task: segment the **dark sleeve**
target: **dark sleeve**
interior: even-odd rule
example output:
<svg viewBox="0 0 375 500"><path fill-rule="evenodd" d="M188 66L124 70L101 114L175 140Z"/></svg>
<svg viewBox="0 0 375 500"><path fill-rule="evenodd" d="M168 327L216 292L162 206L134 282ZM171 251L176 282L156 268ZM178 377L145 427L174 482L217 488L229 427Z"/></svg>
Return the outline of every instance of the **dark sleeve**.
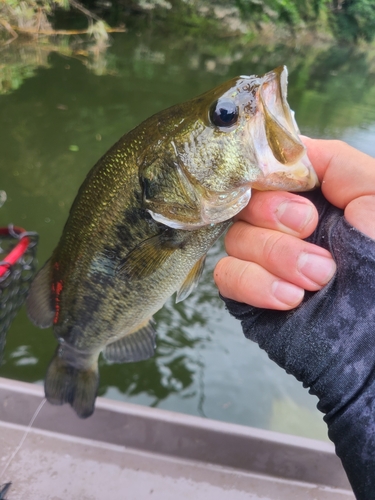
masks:
<svg viewBox="0 0 375 500"><path fill-rule="evenodd" d="M303 383L310 393L319 396L318 409L324 413L330 439L335 443L337 456L341 459L355 494L359 500L375 499L375 241L361 233L347 223L341 210L329 204L318 190L306 196L317 206L320 216L318 228L308 240L329 250L337 263L337 272L328 285L318 292L306 292L302 305L291 311L278 311L256 308L223 298L231 314L241 321L245 336L259 344L268 354L270 358Z"/></svg>

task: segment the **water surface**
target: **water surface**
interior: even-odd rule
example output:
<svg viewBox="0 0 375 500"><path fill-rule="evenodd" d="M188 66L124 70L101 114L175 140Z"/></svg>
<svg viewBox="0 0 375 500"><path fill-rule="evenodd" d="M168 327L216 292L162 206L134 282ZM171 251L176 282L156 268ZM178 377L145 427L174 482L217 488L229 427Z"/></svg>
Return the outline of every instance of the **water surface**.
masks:
<svg viewBox="0 0 375 500"><path fill-rule="evenodd" d="M234 42L220 40L203 43L171 36L165 38L149 29L114 36L106 58L94 67L86 67L81 61L44 50L42 59L30 51L19 64L30 64L18 80L10 79L0 67L3 94L0 99L0 189L7 192L8 200L0 211L0 226L12 223L39 232L39 262L44 263L57 243L76 192L88 171L102 154L123 134L152 114L170 105L190 98L236 75L265 72L281 64L287 64L290 72L289 101L294 109L302 132L315 137L341 138L375 157L375 64L369 55L349 48L329 47L290 48L282 45L264 46L242 46ZM99 394L112 398L248 425L323 439L327 439L325 426L315 406L317 401L296 381L268 359L267 355L242 335L240 325L225 312L212 280L214 263L225 253L219 243L210 253L203 278L197 291L182 303L176 305L172 298L156 316L158 337L156 354L152 359L135 364L115 365L101 360ZM47 367L56 345L51 329L41 330L30 324L23 309L9 331L0 376L41 384ZM13 57L9 46L7 56Z"/></svg>

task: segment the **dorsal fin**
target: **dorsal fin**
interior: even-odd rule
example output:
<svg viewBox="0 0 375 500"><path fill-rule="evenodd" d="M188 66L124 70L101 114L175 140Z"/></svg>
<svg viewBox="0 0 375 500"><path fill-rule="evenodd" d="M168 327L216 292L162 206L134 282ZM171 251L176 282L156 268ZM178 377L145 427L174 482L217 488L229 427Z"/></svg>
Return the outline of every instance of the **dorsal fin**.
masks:
<svg viewBox="0 0 375 500"><path fill-rule="evenodd" d="M181 287L180 288L177 293L176 299L176 303L180 302L187 298L190 294L196 287L202 274L204 267L206 257L206 253L198 260L190 271Z"/></svg>
<svg viewBox="0 0 375 500"><path fill-rule="evenodd" d="M48 260L33 279L26 302L28 316L35 325L41 328L46 328L52 326L55 313L53 305L53 299L51 289L52 280L51 275L50 260Z"/></svg>
<svg viewBox="0 0 375 500"><path fill-rule="evenodd" d="M149 320L143 324L135 331L108 345L103 352L103 356L109 361L120 363L127 362L134 362L147 359L153 356L156 347L155 340L156 332L152 325L153 321Z"/></svg>

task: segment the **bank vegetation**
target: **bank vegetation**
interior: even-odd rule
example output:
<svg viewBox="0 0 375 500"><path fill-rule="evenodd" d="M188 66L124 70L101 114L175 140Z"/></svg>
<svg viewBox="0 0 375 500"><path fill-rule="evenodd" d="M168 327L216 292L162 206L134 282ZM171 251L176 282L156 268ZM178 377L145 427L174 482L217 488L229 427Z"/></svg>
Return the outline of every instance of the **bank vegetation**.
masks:
<svg viewBox="0 0 375 500"><path fill-rule="evenodd" d="M179 25L181 29L196 31L211 31L223 36L238 36L253 37L260 33L273 33L290 37L306 33L314 34L318 37L331 37L348 43L371 42L375 36L375 2L371 0L121 0L117 1L99 0L84 0L80 2L73 0L0 0L0 37L4 43L10 43L20 36L88 34L98 39L105 39L108 32L122 30L124 24L131 24L135 18L147 18L156 23L162 23L165 30L172 26Z"/></svg>

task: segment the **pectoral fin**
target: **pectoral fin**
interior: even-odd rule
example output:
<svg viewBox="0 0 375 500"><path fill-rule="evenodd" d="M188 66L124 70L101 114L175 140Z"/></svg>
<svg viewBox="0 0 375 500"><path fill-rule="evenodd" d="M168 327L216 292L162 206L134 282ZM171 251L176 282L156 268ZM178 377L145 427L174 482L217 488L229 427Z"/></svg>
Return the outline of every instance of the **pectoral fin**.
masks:
<svg viewBox="0 0 375 500"><path fill-rule="evenodd" d="M139 280L148 277L165 264L168 259L176 250L182 246L186 237L171 229L167 229L162 233L146 240L140 244L132 251L129 254L120 265L117 271L120 276L129 279Z"/></svg>
<svg viewBox="0 0 375 500"><path fill-rule="evenodd" d="M108 345L103 352L103 356L109 361L120 363L141 361L149 358L153 356L156 347L155 340L156 333L151 320L150 320L134 332Z"/></svg>
<svg viewBox="0 0 375 500"><path fill-rule="evenodd" d="M190 294L196 287L202 274L204 267L206 256L206 254L198 260L190 271L184 282L177 293L176 299L176 303L180 302L187 298Z"/></svg>

